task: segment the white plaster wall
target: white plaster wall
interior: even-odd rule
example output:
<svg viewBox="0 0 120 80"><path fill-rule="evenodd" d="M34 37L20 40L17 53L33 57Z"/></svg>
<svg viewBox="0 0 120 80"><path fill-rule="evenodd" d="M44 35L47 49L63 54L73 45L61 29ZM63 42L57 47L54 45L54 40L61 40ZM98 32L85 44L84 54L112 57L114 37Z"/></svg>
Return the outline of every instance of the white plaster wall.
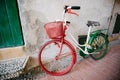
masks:
<svg viewBox="0 0 120 80"><path fill-rule="evenodd" d="M68 14L67 19L70 20L73 27L68 28L71 30L77 40L77 36L82 34L82 35L87 33L88 28L87 28L86 24L88 20L99 21L101 23L101 27L98 27L94 29L108 28L109 19L111 15L112 8L113 6L114 0L18 0L19 7L21 20L24 37L25 42L28 53L37 53L40 47L47 39L47 37L44 31L43 25L48 22L53 21L57 19L61 19L63 8L64 5L76 5L81 6L81 9L79 11L75 11L80 15L78 16L73 15L69 15Z"/></svg>

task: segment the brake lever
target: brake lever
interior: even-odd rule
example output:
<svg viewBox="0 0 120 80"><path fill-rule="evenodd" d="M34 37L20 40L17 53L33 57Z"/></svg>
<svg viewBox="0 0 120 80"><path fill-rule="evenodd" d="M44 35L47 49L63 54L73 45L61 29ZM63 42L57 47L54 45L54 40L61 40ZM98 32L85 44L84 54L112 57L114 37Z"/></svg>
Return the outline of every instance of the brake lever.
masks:
<svg viewBox="0 0 120 80"><path fill-rule="evenodd" d="M80 15L76 13L71 11L71 9L67 9L69 10L67 12L71 14L73 14L77 16L78 16Z"/></svg>

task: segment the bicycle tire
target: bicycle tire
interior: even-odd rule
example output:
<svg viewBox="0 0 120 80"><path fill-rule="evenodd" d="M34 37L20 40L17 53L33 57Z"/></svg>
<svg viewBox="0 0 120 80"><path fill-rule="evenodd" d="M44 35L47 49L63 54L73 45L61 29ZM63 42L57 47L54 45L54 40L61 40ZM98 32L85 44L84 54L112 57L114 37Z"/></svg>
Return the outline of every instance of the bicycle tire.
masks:
<svg viewBox="0 0 120 80"><path fill-rule="evenodd" d="M63 58L56 60L55 59L55 58L57 54L55 53L59 53L56 51L59 51L59 46L58 46L61 42L61 40L59 39L55 40L53 40L49 41L42 46L39 53L38 58L38 59L40 66L44 72L45 72L51 75L57 76L65 74L69 72L75 63L76 61L76 56L75 51L73 47L68 41L64 40L63 45L62 52L63 50L64 52L61 53L67 52L66 51L67 50L71 51L68 53L68 51L66 54L62 54L62 56L63 56ZM64 51L63 49L65 49L65 51ZM67 55L65 56L64 56L63 55ZM44 58L46 57L47 59ZM53 62L52 60L53 58Z"/></svg>
<svg viewBox="0 0 120 80"><path fill-rule="evenodd" d="M90 54L91 58L93 58L94 60L99 60L99 59L102 59L106 55L108 49L108 40L105 34L102 33L99 34L93 38L92 38L91 42L89 43L92 47L94 51L95 54ZM98 51L99 53L97 53ZM97 53L97 54L96 53Z"/></svg>

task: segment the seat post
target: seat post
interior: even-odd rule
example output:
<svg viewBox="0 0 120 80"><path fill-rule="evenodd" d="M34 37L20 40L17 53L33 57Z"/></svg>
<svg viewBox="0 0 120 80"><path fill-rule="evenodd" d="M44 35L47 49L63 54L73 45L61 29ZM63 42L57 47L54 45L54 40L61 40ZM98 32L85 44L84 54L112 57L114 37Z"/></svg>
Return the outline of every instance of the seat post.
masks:
<svg viewBox="0 0 120 80"><path fill-rule="evenodd" d="M88 30L86 43L87 45L90 38L90 34L92 26L87 27L90 28ZM85 53L87 51L87 47L85 47Z"/></svg>
<svg viewBox="0 0 120 80"><path fill-rule="evenodd" d="M90 28L88 30L86 43L88 43L90 36L90 34L92 26L87 27Z"/></svg>

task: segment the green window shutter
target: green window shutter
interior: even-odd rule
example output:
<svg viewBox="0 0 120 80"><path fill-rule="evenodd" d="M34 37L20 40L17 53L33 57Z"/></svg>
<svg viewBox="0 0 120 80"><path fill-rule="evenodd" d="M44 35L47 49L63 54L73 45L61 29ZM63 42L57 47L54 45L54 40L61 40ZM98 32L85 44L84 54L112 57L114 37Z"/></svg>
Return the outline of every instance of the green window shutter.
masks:
<svg viewBox="0 0 120 80"><path fill-rule="evenodd" d="M22 31L19 18L19 14L17 4L17 0L0 0L0 48L12 47L19 46L23 45L24 43L22 33Z"/></svg>

